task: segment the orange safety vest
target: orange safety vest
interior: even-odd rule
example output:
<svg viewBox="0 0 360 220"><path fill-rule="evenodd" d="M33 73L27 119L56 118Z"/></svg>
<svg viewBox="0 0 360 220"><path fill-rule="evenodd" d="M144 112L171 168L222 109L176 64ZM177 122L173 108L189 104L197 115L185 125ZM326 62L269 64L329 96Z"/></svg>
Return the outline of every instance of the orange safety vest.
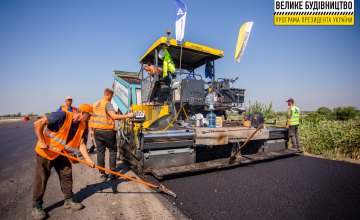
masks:
<svg viewBox="0 0 360 220"><path fill-rule="evenodd" d="M115 124L114 120L107 115L106 110L106 105L109 101L103 99L98 101L93 104L93 116L90 117L89 123L89 127L96 129L109 130L115 130Z"/></svg>
<svg viewBox="0 0 360 220"><path fill-rule="evenodd" d="M66 105L62 105L61 107L62 111L69 112L68 110L68 106ZM76 108L71 106L71 107L73 111L73 112L77 112L77 109Z"/></svg>
<svg viewBox="0 0 360 220"><path fill-rule="evenodd" d="M78 150L81 140L83 134L86 128L85 122L80 122L76 133L71 141L67 143L66 142L70 129L72 121L72 112L66 112L66 118L62 126L58 132L54 132L49 130L46 125L43 131L43 135L46 143L48 144L50 148L56 151L65 151L65 153L73 153ZM57 158L59 154L49 151L50 150L40 148L40 143L38 140L35 150L39 155L49 160L53 160Z"/></svg>

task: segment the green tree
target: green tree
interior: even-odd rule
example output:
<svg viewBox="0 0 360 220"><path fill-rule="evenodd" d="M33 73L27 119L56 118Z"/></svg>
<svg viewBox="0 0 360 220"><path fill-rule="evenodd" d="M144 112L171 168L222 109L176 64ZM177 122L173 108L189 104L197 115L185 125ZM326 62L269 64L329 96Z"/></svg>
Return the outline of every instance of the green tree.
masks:
<svg viewBox="0 0 360 220"><path fill-rule="evenodd" d="M37 117L39 115L34 113L30 112L32 113L27 114L28 117Z"/></svg>
<svg viewBox="0 0 360 220"><path fill-rule="evenodd" d="M321 114L322 115L327 115L325 116L330 115L331 115L332 111L328 108L323 106L324 107L321 107L317 109L317 113Z"/></svg>
<svg viewBox="0 0 360 220"><path fill-rule="evenodd" d="M328 108L323 106L323 107L318 108L316 112L317 113L319 118L324 119L330 120L334 120L334 117L331 110Z"/></svg>
<svg viewBox="0 0 360 220"><path fill-rule="evenodd" d="M335 119L344 121L352 119L356 117L357 113L357 109L354 107L351 106L347 107L338 107L333 110L333 114L335 118Z"/></svg>

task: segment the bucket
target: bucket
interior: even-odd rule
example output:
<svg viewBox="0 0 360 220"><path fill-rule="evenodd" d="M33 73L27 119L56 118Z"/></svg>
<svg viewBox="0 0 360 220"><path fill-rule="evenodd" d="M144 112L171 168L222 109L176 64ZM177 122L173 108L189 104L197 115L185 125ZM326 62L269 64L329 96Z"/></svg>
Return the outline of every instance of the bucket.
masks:
<svg viewBox="0 0 360 220"><path fill-rule="evenodd" d="M216 127L222 127L223 121L222 117L216 117Z"/></svg>

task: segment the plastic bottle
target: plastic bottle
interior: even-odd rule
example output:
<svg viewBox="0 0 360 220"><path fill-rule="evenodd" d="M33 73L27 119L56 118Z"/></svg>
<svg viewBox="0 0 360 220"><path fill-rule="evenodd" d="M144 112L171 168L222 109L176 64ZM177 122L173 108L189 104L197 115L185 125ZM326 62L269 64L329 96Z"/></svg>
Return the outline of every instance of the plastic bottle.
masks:
<svg viewBox="0 0 360 220"><path fill-rule="evenodd" d="M206 97L205 100L205 104L209 105L210 111L206 116L207 122L208 122L207 126L210 127L216 127L216 114L213 112L214 108L214 94L211 87L210 89L209 87L209 92Z"/></svg>
<svg viewBox="0 0 360 220"><path fill-rule="evenodd" d="M205 104L209 105L209 106L214 104L214 96L213 92L210 92L206 95L205 100Z"/></svg>
<svg viewBox="0 0 360 220"><path fill-rule="evenodd" d="M211 106L210 109L210 111L206 116L208 123L208 125L206 126L211 127L216 127L216 115L213 111L213 106Z"/></svg>

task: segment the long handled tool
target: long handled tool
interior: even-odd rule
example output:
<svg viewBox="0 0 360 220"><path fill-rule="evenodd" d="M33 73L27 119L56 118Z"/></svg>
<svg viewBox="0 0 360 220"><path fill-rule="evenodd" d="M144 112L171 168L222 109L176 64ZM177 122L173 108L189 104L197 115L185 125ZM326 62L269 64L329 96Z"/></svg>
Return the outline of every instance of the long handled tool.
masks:
<svg viewBox="0 0 360 220"><path fill-rule="evenodd" d="M262 123L252 134L242 145L238 147L236 151L232 153L230 158L228 164L233 164L231 163L235 162L236 158L236 156L240 151L253 137L262 127L263 125Z"/></svg>
<svg viewBox="0 0 360 220"><path fill-rule="evenodd" d="M146 185L150 187L158 190L175 198L176 198L176 194L174 192L162 185L158 186L129 176L116 172L110 170L100 166L96 165L93 167L96 168L120 177L126 179ZM65 153L53 150L50 148L47 149L49 150L63 156L68 158L85 164L91 166L92 164L84 160L82 160L76 157L71 156Z"/></svg>

